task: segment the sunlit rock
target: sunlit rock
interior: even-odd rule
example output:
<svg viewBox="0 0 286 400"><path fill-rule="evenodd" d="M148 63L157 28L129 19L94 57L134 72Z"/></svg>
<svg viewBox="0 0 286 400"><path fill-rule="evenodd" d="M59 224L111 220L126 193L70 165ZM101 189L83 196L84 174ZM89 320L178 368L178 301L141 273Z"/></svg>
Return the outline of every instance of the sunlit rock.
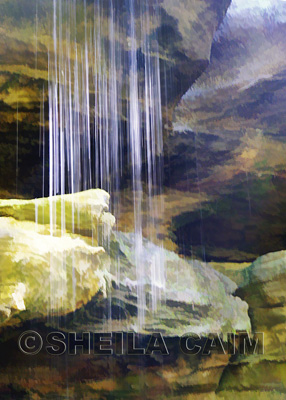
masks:
<svg viewBox="0 0 286 400"><path fill-rule="evenodd" d="M2 322L16 313L22 312L20 318L26 319L51 315L61 315L75 310L89 301L99 290L106 294L107 283L110 279L108 257L104 255L104 248L98 245L97 236L88 238L83 235L87 234L97 234L100 239L109 232L115 221L113 216L107 212L109 200L109 195L101 190L93 190L72 195L58 196L50 199L22 200L1 200L0 237L1 282L0 291L0 310ZM49 222L51 208L56 222L52 226ZM82 236L72 232L83 232Z"/></svg>
<svg viewBox="0 0 286 400"><path fill-rule="evenodd" d="M58 235L60 229L70 232L89 233L93 230L95 235L100 232L108 233L115 223L115 218L108 212L109 206L109 201L110 197L108 193L100 189L92 189L87 191L71 194L61 195L48 198L35 199L31 200L0 200L0 216L9 216L20 221L31 221L36 222L40 225L44 225L46 234L53 228Z"/></svg>
<svg viewBox="0 0 286 400"><path fill-rule="evenodd" d="M3 318L11 316L14 312L28 310L24 318L41 317L51 314L60 315L72 311L91 300L92 296L100 290L106 292L105 285L109 275L105 270L109 265L101 259L105 249L101 247L94 247L89 245L83 240L75 235L72 237L67 234L62 237L55 237L43 233L44 229L40 227L37 233L37 224L30 222L16 221L11 218L4 218L0 220L1 224L0 233L1 283L0 306Z"/></svg>

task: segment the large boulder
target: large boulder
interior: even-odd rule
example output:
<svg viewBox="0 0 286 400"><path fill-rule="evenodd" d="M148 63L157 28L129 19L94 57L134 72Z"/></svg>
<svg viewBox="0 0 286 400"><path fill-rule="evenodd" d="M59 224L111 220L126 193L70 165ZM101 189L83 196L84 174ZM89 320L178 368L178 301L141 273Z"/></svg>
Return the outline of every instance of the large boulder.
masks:
<svg viewBox="0 0 286 400"><path fill-rule="evenodd" d="M111 268L109 270L113 278L111 284L107 289L107 298L100 293L80 312L68 318L68 328L80 330L83 323L86 329L93 327L100 331L107 327L113 331L133 331L143 334L150 334L156 330L169 337L180 336L187 333L198 334L204 337L210 334L226 334L235 331L250 331L251 327L248 315L248 304L234 295L237 285L229 279L206 264L195 260L189 261L182 258L173 252L165 250L144 239L143 244L138 257L135 234L117 232L113 234L110 243ZM139 282L137 278L138 260L143 272ZM138 303L138 293L144 293L144 299Z"/></svg>
<svg viewBox="0 0 286 400"><path fill-rule="evenodd" d="M106 293L107 282L110 278L108 257L104 257L105 249L98 245L97 236L101 239L112 227L114 223L114 217L108 213L109 195L101 190L93 190L81 193L34 200L2 200L0 206L0 248L1 270L0 302L1 322L10 323L15 323L15 317L12 322L8 319L17 314L20 319L41 318L51 315L63 315L73 311L89 301L100 290ZM54 223L50 224L49 219L51 206L55 216ZM93 232L94 240L90 239ZM82 232L80 236L75 231ZM90 237L86 237L87 232Z"/></svg>

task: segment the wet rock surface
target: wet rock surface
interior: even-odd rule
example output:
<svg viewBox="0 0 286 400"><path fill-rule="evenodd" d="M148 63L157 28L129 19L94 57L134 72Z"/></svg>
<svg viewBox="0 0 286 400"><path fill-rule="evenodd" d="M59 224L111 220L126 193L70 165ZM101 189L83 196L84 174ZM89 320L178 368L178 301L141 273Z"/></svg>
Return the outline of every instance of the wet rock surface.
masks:
<svg viewBox="0 0 286 400"><path fill-rule="evenodd" d="M204 336L209 334L222 333L226 334L233 331L246 331L251 329L250 323L247 311L248 305L233 295L237 287L235 283L206 264L196 261L189 261L181 258L173 252L166 251L146 240L141 255L141 261L145 268L145 274L141 282L136 281L134 234L115 233L111 243L111 274L113 278L112 286L107 291L107 297L97 296L84 308L75 315L67 317L67 322L70 329L74 329L93 327L99 330L110 329L114 331L132 331L147 334L157 331L167 336L173 336L182 335L190 332ZM140 307L137 303L137 296L140 289L146 292L145 302L141 305L144 309L144 320L140 322ZM163 276L157 276L157 279L151 279L154 274L158 273L159 265L158 260L163 260L165 271L162 271ZM116 266L120 265L120 272L119 277Z"/></svg>

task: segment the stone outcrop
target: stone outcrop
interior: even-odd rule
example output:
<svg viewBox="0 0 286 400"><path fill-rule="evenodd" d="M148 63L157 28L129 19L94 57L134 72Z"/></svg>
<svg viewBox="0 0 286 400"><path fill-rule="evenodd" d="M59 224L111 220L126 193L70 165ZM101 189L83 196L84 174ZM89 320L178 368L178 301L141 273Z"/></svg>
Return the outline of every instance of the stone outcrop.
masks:
<svg viewBox="0 0 286 400"><path fill-rule="evenodd" d="M68 194L30 200L22 200L18 199L12 200L0 199L0 217L11 217L19 221L30 221L45 226L45 232L49 232L54 227L55 230L63 229L70 233L79 233L85 236L100 236L99 233L107 235L115 223L115 219L113 215L108 212L109 208L109 201L110 197L108 193L100 189L93 189L86 191L72 194Z"/></svg>
<svg viewBox="0 0 286 400"><path fill-rule="evenodd" d="M285 283L286 271L286 251L268 254L259 258L249 267L243 271L244 280L237 292L240 297L248 303L252 329L255 332L262 332L264 335L264 354L257 355L240 356L234 359L232 363L225 369L220 385L220 390L239 391L252 391L255 399L255 391L268 391L270 398L272 390L278 393L285 393L285 382L283 378L286 368L286 352L285 317L286 313L285 309L286 299Z"/></svg>
<svg viewBox="0 0 286 400"><path fill-rule="evenodd" d="M20 320L25 320L37 317L42 318L51 315L62 315L74 311L82 305L87 303L100 289L105 294L107 283L110 279L108 258L104 256L105 251L103 247L99 246L96 238L108 234L114 223L114 217L107 212L109 204L109 195L101 190L93 190L81 193L34 200L0 200L0 244L1 274L0 299L1 322L4 322L15 314L19 315ZM49 224L50 206L56 219L54 224ZM92 232L96 236L91 240ZM90 238L85 236L88 231ZM76 235L75 231L83 233ZM65 220L65 225L60 224Z"/></svg>
<svg viewBox="0 0 286 400"><path fill-rule="evenodd" d="M247 312L248 305L239 298L234 296L237 285L228 278L216 271L206 264L195 260L191 261L183 259L173 252L165 250L144 239L143 248L140 254L140 263L145 272L144 280L140 282L136 281L135 248L135 234L115 233L111 246L113 250L113 258L118 251L120 266L120 277L115 280L110 295L112 304L118 307L117 311L123 315L123 326L128 329L132 327L136 330L137 322L137 294L140 287L146 291L145 318L141 331L146 334L155 331L161 332L168 336L180 336L186 333L194 333L205 336L211 333L227 333L235 331L250 331L250 323ZM154 297L161 300L158 304L156 310L156 304L152 304ZM116 277L116 267L112 274ZM160 272L160 265L165 267Z"/></svg>
<svg viewBox="0 0 286 400"><path fill-rule="evenodd" d="M197 261L190 262L145 240L139 261L143 271L142 281L136 281L135 234L110 233L115 219L108 211L109 195L101 190L91 190L86 192L43 199L30 200L0 200L1 230L2 301L1 308L6 318L14 311L28 310L25 318L44 317L47 309L54 313L67 314L94 298L96 304L94 317L89 321L101 329L106 318L107 307L116 311L112 320L112 330L133 330L148 334L156 329L170 337L190 332L205 335L209 333L226 333L238 330L249 330L250 326L247 314L247 304L233 295L237 287L232 281L205 264ZM140 289L147 294L142 305L143 310L138 309L137 296ZM138 327L138 317L142 312L146 315L143 326ZM91 305L87 304L88 313L92 318ZM49 223L50 215L54 215L54 224ZM108 254L104 255L104 249L97 245L102 245L108 250ZM76 315L72 315L72 323L76 324ZM42 291L42 282L48 283ZM117 269L120 264L120 275Z"/></svg>

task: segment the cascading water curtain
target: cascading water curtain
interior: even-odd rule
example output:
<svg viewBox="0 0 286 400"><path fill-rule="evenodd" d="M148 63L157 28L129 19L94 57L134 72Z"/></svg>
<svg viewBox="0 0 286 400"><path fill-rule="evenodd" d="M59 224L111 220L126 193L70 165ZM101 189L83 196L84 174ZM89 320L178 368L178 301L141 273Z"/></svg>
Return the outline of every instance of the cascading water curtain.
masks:
<svg viewBox="0 0 286 400"><path fill-rule="evenodd" d="M144 312L146 305L146 274L150 275L142 259L143 243L143 226L149 225L150 240L156 229L156 217L162 212L163 206L161 199L163 150L159 47L155 29L159 26L160 13L157 2L150 0L96 0L92 3L85 1L53 0L53 16L52 20L53 44L49 51L49 197L59 194L73 193L92 188L102 188L112 194L120 192L124 180L130 183L133 198L134 218L134 250L136 257L136 265L138 296L138 325L144 324ZM164 285L163 250L151 263L151 309L155 311ZM56 219L56 210L51 199L50 209L51 233ZM62 233L65 229L65 221L62 217ZM146 198L144 213L142 207L145 196ZM65 206L63 202L61 211L63 216Z"/></svg>

